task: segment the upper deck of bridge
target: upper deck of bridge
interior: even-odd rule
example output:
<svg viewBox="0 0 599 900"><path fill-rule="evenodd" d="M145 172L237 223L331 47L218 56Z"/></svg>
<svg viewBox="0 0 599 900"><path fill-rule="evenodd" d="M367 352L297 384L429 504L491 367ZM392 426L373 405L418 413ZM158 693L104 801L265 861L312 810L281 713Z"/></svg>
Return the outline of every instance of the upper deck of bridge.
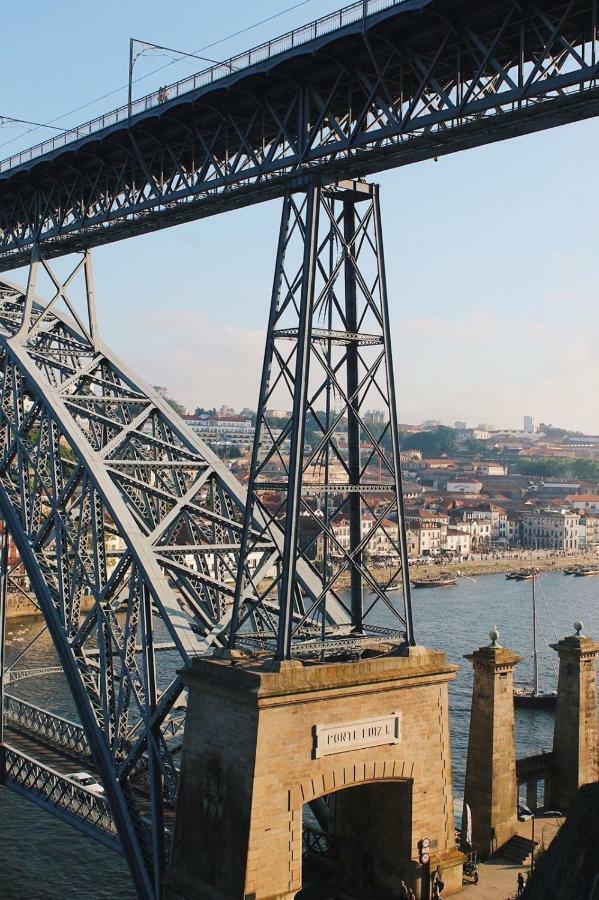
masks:
<svg viewBox="0 0 599 900"><path fill-rule="evenodd" d="M512 0L361 0L329 15L168 86L168 97L158 91L22 152L0 163L0 272L28 263L33 245L43 246L46 259L265 201L304 187L307 177L327 182L364 177L391 168L599 115L599 0L536 0L528 5Z"/></svg>
<svg viewBox="0 0 599 900"><path fill-rule="evenodd" d="M66 149L72 150L92 140L97 140L114 131L125 129L147 118L158 115L184 102L189 102L216 89L222 89L251 75L270 70L296 55L309 53L342 37L362 30L366 23L370 28L376 23L399 12L425 8L432 0L360 0L286 33L166 86L166 100L162 88L133 101L130 107L126 104L10 156L0 161L0 179L10 178L16 170L28 169L37 163L55 157Z"/></svg>

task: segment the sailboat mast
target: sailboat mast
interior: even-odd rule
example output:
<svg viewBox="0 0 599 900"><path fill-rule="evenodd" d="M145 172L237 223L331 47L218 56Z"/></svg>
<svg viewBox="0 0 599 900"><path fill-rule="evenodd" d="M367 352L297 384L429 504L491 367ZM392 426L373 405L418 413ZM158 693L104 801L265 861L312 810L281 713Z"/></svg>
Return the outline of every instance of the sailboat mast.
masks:
<svg viewBox="0 0 599 900"><path fill-rule="evenodd" d="M537 627L536 606L535 586L536 578L536 570L533 569L532 586L532 602L533 624L533 666L534 670L533 683L533 694L537 695L539 692L538 653L537 652Z"/></svg>

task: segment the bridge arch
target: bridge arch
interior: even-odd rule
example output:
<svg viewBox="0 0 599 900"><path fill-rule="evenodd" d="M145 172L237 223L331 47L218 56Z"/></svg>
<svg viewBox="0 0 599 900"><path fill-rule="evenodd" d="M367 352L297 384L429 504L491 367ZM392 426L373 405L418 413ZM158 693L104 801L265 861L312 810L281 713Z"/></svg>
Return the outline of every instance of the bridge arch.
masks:
<svg viewBox="0 0 599 900"><path fill-rule="evenodd" d="M55 303L0 281L0 511L19 552L56 649L104 789L119 848L126 857L140 898L157 898L168 855L178 788L178 758L185 719L184 687L176 671L192 659L224 643L229 622L245 493L231 473L160 397L131 372L99 338L91 305L89 326L60 312ZM26 793L33 771L42 783L46 775L11 748L10 771L3 772L7 785ZM267 573L279 554L276 541L263 544L256 568ZM103 841L106 835L71 814L71 820ZM59 814L74 813L67 786L63 783L64 801ZM304 568L303 579L308 593L315 574ZM92 596L91 608L83 610L83 595ZM44 797L31 786L31 796L41 803ZM69 280L57 290L62 298ZM157 665L156 650L164 650Z"/></svg>

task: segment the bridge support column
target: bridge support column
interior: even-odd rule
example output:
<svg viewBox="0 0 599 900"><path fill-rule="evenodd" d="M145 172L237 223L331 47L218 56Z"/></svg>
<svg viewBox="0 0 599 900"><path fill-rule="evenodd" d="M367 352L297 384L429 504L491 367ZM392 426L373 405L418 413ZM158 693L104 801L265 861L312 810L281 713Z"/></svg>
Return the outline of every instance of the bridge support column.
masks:
<svg viewBox="0 0 599 900"><path fill-rule="evenodd" d="M398 899L402 879L414 887L419 898L427 897L429 873L440 867L448 896L461 890L463 856L455 849L447 697L447 684L457 670L442 653L413 647L403 655L376 656L383 648L371 648L372 659L305 665L298 661L263 664L259 661L196 659L184 677L190 689L172 867L165 880L166 900L284 900L295 897L302 885L303 843L308 837L326 843L337 889L362 898L367 880L377 900ZM320 798L333 796L328 830L305 833L304 808ZM430 863L419 863L419 841L429 838Z"/></svg>
<svg viewBox="0 0 599 900"><path fill-rule="evenodd" d="M559 655L558 693L553 744L553 776L550 783L550 807L564 812L569 809L579 787L599 780L598 729L596 677L596 659L599 652L599 643L582 635L582 623L575 623L576 634L565 638L552 646Z"/></svg>
<svg viewBox="0 0 599 900"><path fill-rule="evenodd" d="M257 417L229 638L231 649L243 643L243 625L251 621L255 637L266 642L276 636L276 658L292 659L293 645L307 622L318 625L324 642L332 627L349 618L354 634L368 634L374 607L385 610L385 618L398 641L414 644L408 564L392 350L378 186L358 180L322 185L310 179L300 191L286 195L283 207L257 412ZM265 539L281 547L282 564L264 592L262 559ZM347 608L339 595L339 576L349 577ZM374 568L377 556L390 568L383 582ZM369 420L368 409L381 406L381 421L376 425ZM310 583L298 572L300 563L314 571ZM290 412L272 418L272 404ZM269 606L275 598L280 613L273 619Z"/></svg>
<svg viewBox="0 0 599 900"><path fill-rule="evenodd" d="M517 801L518 789L516 771L513 689L513 673L515 665L523 658L497 644L498 632L491 630L492 643L465 657L473 663L474 675L464 802L470 806L472 820L472 848L484 859L491 855L511 838L517 832Z"/></svg>
<svg viewBox="0 0 599 900"><path fill-rule="evenodd" d="M526 783L526 805L533 813L538 809L538 781L534 779Z"/></svg>

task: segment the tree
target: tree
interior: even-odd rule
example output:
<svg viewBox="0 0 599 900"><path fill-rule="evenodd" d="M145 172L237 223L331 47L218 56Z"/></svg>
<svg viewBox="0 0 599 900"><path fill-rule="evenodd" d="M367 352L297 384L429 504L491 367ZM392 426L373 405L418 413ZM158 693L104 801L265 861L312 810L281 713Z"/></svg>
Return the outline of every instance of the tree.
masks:
<svg viewBox="0 0 599 900"><path fill-rule="evenodd" d="M163 399L167 400L166 401L177 414L177 415L182 416L186 414L186 408L176 400L168 396Z"/></svg>
<svg viewBox="0 0 599 900"><path fill-rule="evenodd" d="M458 451L457 440L454 430L446 426L439 426L433 431L427 431L415 433L410 435L402 441L402 450L409 450L413 449L420 450L426 458L436 458L445 454L449 456L455 455Z"/></svg>
<svg viewBox="0 0 599 900"><path fill-rule="evenodd" d="M541 432L551 439L560 439L566 437L570 437L581 436L583 432L570 430L564 428L553 426L552 424L540 423L539 430Z"/></svg>
<svg viewBox="0 0 599 900"><path fill-rule="evenodd" d="M513 471L519 474L541 477L566 478L588 481L599 481L599 461L592 459L570 459L547 457L537 457L535 458L520 458L513 461Z"/></svg>
<svg viewBox="0 0 599 900"><path fill-rule="evenodd" d="M186 408L177 401L169 396L166 388L158 385L153 385L153 390L166 401L179 416L182 416L186 414Z"/></svg>

